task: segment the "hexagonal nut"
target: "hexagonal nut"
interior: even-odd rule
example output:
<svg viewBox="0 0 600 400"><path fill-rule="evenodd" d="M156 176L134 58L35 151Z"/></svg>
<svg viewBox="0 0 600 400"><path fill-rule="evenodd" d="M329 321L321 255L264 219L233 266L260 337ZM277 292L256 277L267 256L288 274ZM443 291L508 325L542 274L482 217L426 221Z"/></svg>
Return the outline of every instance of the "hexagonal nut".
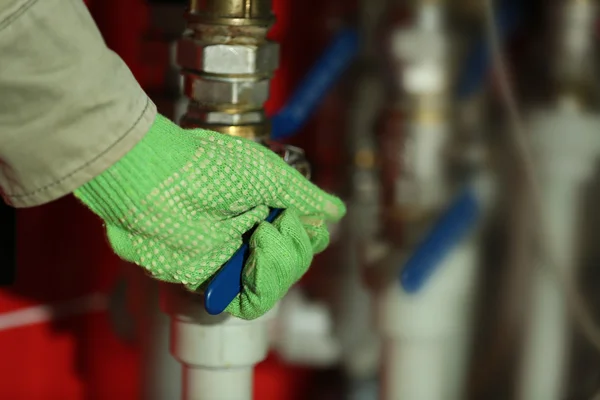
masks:
<svg viewBox="0 0 600 400"><path fill-rule="evenodd" d="M279 62L279 45L274 42L265 42L259 45L217 44L208 44L188 38L183 38L178 45L177 58L179 65L183 68L215 74L251 74L266 75L271 74L277 69Z"/></svg>
<svg viewBox="0 0 600 400"><path fill-rule="evenodd" d="M224 105L228 104L251 108L259 108L268 100L269 94L269 87L270 81L267 79L250 81L236 80L213 80L192 74L186 74L184 78L184 92L186 96L204 105Z"/></svg>

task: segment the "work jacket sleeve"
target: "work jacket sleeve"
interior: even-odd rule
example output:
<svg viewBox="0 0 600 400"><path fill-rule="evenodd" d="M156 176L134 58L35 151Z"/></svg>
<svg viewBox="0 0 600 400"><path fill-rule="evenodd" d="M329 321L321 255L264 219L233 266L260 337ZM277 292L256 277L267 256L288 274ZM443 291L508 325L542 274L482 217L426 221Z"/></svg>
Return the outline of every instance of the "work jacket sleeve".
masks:
<svg viewBox="0 0 600 400"><path fill-rule="evenodd" d="M95 24L82 0L0 0L0 190L6 202L16 207L36 206L64 196L98 175L125 155L148 131L156 116L156 109L122 60L106 46Z"/></svg>

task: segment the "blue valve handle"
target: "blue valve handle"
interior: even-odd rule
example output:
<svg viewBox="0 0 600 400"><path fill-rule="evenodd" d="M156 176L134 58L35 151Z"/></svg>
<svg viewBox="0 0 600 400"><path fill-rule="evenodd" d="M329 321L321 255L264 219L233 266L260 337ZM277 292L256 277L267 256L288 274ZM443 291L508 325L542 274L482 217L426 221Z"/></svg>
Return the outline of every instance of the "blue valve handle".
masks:
<svg viewBox="0 0 600 400"><path fill-rule="evenodd" d="M251 231L245 239L243 244L230 259L219 270L211 280L206 288L204 296L205 308L208 313L212 315L217 315L223 312L226 308L242 290L242 275L244 266L250 253L249 242L250 237L253 231ZM281 213L283 209L272 209L265 221L272 223Z"/></svg>
<svg viewBox="0 0 600 400"><path fill-rule="evenodd" d="M400 276L400 281L404 290L409 293L415 293L422 289L430 277L438 268L445 257L465 236L469 234L479 218L481 212L479 201L473 188L467 188L455 200L446 212L437 222L421 244L415 250L406 262Z"/></svg>
<svg viewBox="0 0 600 400"><path fill-rule="evenodd" d="M491 57L487 38L478 38L474 43L467 56L465 64L458 78L457 95L459 99L467 99L478 91L481 87L490 69L491 61ZM495 20L502 40L511 35L519 26L521 19L521 12L522 6L518 0L505 0L500 3L500 8L496 11Z"/></svg>
<svg viewBox="0 0 600 400"><path fill-rule="evenodd" d="M281 140L289 138L299 131L309 119L338 80L356 57L359 49L359 35L355 28L345 28L338 33L327 48L315 63L282 109L274 115L271 121L272 125L272 139Z"/></svg>

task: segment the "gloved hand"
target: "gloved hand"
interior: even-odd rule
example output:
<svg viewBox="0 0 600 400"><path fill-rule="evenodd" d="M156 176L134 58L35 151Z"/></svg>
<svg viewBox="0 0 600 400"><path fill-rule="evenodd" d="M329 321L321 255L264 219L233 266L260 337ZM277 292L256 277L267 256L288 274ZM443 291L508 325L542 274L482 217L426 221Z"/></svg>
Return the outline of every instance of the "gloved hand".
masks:
<svg viewBox="0 0 600 400"><path fill-rule="evenodd" d="M246 319L256 318L268 311L306 271L314 254L325 249L330 241L325 223L338 221L345 213L345 207L339 199L323 192L286 164L279 156L257 143L204 130L185 130L159 115L150 131L125 157L100 175L74 192L77 197L104 220L110 244L120 257L143 267L156 279L185 285L190 290L195 290L214 275L242 244L242 235L260 222L250 242L251 256L244 269L244 290L226 310L234 315ZM264 221L271 207L287 209L272 225Z"/></svg>

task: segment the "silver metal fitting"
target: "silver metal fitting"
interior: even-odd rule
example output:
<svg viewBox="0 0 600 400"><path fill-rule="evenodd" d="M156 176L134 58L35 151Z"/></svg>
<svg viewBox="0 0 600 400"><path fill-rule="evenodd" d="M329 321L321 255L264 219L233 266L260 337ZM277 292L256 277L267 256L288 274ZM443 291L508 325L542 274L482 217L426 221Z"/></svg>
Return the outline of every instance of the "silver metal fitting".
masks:
<svg viewBox="0 0 600 400"><path fill-rule="evenodd" d="M243 125L260 123L266 120L264 113L265 112L259 111L240 113L217 112L211 111L212 112L197 113L201 120L208 124L223 125Z"/></svg>
<svg viewBox="0 0 600 400"><path fill-rule="evenodd" d="M201 72L215 74L238 75L250 75L269 76L278 68L279 52L279 44L268 41L255 45L251 45L207 43L190 37L185 37L179 42L178 55L178 63L182 68Z"/></svg>
<svg viewBox="0 0 600 400"><path fill-rule="evenodd" d="M283 158L284 161L289 165L300 172L305 178L310 179L311 175L311 167L309 162L307 161L304 150L294 146L288 145L284 145L274 142L262 142L266 146L271 150Z"/></svg>
<svg viewBox="0 0 600 400"><path fill-rule="evenodd" d="M270 83L270 79L255 80L231 78L215 79L211 79L192 73L184 73L184 93L192 100L207 106L215 106L226 107L232 105L242 108L251 109L262 108L263 104L268 100Z"/></svg>
<svg viewBox="0 0 600 400"><path fill-rule="evenodd" d="M193 2L188 15L188 30L179 42L177 60L182 69L184 92L191 102L183 122L186 127L197 127L216 130L223 133L239 135L253 139L269 136L270 124L265 116L263 107L269 96L270 80L278 66L279 54L279 44L266 40L266 34L271 22L270 1L266 0L251 1L249 10L237 8L241 4L238 0L228 2L212 0L205 2Z"/></svg>
<svg viewBox="0 0 600 400"><path fill-rule="evenodd" d="M181 123L185 127L194 127L214 130L228 135L241 137L262 143L280 155L290 165L306 176L310 176L310 166L302 150L292 146L285 146L269 141L270 124L264 112L264 103L268 100L270 80L279 64L279 44L266 39L267 31L274 21L270 0L191 0L187 16L187 31L178 43L177 62L182 69L184 93L191 101Z"/></svg>

